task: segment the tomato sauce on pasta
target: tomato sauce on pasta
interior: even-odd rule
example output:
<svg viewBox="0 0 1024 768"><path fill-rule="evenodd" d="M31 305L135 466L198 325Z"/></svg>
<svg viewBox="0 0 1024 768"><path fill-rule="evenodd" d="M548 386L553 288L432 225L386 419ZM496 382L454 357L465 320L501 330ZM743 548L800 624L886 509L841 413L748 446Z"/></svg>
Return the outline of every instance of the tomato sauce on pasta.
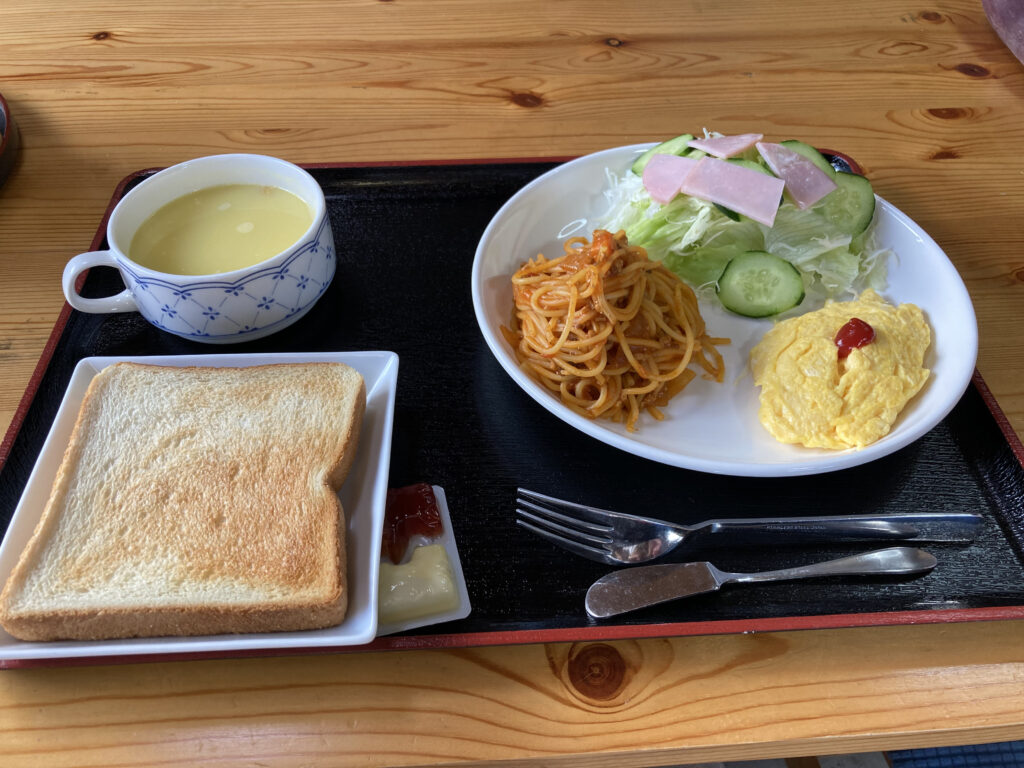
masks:
<svg viewBox="0 0 1024 768"><path fill-rule="evenodd" d="M696 377L691 364L703 370L705 376L721 383L725 366L716 346L728 343L727 339L708 337L694 291L660 262L650 260L644 248L629 245L624 232L594 231L591 241L581 237L567 239L562 256L548 260L542 254L526 262L512 277L515 311L511 328L501 327L506 340L514 349L520 366L575 411L591 418L605 418L624 423L628 431L635 431L641 413L646 411L658 420L665 418L661 409Z"/></svg>

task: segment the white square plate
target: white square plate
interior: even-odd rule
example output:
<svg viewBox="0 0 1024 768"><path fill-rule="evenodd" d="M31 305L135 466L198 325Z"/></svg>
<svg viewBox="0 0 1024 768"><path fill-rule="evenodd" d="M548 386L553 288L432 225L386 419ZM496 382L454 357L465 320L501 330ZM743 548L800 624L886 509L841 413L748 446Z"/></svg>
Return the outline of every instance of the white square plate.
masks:
<svg viewBox="0 0 1024 768"><path fill-rule="evenodd" d="M387 489L398 366L397 354L383 351L354 352L258 354L216 354L189 356L111 357L84 358L77 365L55 419L0 547L0 584L5 583L37 525L68 442L85 392L96 373L113 363L125 361L171 366L242 367L277 363L340 362L355 368L364 378L368 400L355 461L339 495L346 513L350 597L346 619L337 627L297 632L181 637L141 638L101 641L23 642L0 630L0 665L9 660L56 660L78 658L246 651L256 649L296 649L350 646L368 643L376 636L380 552Z"/></svg>

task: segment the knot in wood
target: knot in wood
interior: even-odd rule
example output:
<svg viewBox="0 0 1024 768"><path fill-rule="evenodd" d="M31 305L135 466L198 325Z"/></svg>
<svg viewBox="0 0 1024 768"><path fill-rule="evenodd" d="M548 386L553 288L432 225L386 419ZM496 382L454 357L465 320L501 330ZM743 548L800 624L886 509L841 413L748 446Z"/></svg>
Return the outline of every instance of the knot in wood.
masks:
<svg viewBox="0 0 1024 768"><path fill-rule="evenodd" d="M627 672L627 663L620 653L612 646L604 644L592 644L581 647L569 660L568 667L569 681L580 694L590 699L602 701L614 698L621 690L626 682Z"/></svg>
<svg viewBox="0 0 1024 768"><path fill-rule="evenodd" d="M928 110L928 113L933 116L940 119L951 120L963 118L969 116L969 111L961 108L933 108Z"/></svg>
<svg viewBox="0 0 1024 768"><path fill-rule="evenodd" d="M604 41L607 46L614 47L620 47L624 45L624 43L621 39L613 37L609 37Z"/></svg>
<svg viewBox="0 0 1024 768"><path fill-rule="evenodd" d="M916 55L927 51L927 46L918 42L908 41L895 41L885 45L879 49L879 53L888 56L899 56Z"/></svg>
<svg viewBox="0 0 1024 768"><path fill-rule="evenodd" d="M967 63L958 64L955 69L959 72L970 77L981 78L990 75L990 71L983 66L977 64Z"/></svg>
<svg viewBox="0 0 1024 768"><path fill-rule="evenodd" d="M918 16L923 20L931 22L940 22L944 20L943 14L935 11L922 11Z"/></svg>
<svg viewBox="0 0 1024 768"><path fill-rule="evenodd" d="M100 31L95 33L90 37L94 40L101 41L110 38L110 33L106 31Z"/></svg>
<svg viewBox="0 0 1024 768"><path fill-rule="evenodd" d="M531 92L517 92L511 94L509 98L512 103L518 106L526 108L534 108L542 106L545 103L542 97Z"/></svg>

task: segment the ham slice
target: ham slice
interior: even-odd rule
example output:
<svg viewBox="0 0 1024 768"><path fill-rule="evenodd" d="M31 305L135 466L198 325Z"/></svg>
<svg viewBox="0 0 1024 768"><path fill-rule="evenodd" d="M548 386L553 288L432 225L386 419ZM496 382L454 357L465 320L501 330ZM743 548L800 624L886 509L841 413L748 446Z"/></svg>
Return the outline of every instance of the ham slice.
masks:
<svg viewBox="0 0 1024 768"><path fill-rule="evenodd" d="M784 182L778 178L712 157L703 157L684 179L679 191L724 206L767 226L772 226L784 188Z"/></svg>
<svg viewBox="0 0 1024 768"><path fill-rule="evenodd" d="M773 172L784 181L786 190L799 209L805 209L815 204L837 187L836 183L822 170L806 157L780 144L758 142L756 146L759 152Z"/></svg>
<svg viewBox="0 0 1024 768"><path fill-rule="evenodd" d="M664 205L671 201L678 193L684 178L697 165L697 161L693 159L669 154L655 154L648 162L644 169L642 178L645 189L653 200Z"/></svg>
<svg viewBox="0 0 1024 768"><path fill-rule="evenodd" d="M689 147L701 150L718 158L727 158L735 156L753 147L763 138L763 134L742 134L737 135L695 139L687 143Z"/></svg>

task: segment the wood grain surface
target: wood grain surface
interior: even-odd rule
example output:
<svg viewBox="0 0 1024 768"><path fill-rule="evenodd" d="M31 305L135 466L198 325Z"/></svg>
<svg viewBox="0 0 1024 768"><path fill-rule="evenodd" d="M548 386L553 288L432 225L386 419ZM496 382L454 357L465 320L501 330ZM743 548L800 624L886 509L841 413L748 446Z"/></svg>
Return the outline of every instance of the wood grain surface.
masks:
<svg viewBox="0 0 1024 768"><path fill-rule="evenodd" d="M486 2L482 0L258 0L154 2L5 0L0 5L0 87L22 132L22 154L0 197L0 428L9 424L63 302L59 276L68 257L87 249L117 181L133 171L229 150L268 153L301 163L573 155L703 128L798 138L857 158L882 196L912 217L941 244L959 269L975 302L981 336L978 367L1018 434L1024 434L1024 227L1024 68L991 30L979 0L823 0L819 3L688 0ZM348 766L479 764L638 766L753 757L790 756L1024 738L1024 625L1006 622L563 645L4 671L0 675L0 764L14 766L159 766L217 765Z"/></svg>

